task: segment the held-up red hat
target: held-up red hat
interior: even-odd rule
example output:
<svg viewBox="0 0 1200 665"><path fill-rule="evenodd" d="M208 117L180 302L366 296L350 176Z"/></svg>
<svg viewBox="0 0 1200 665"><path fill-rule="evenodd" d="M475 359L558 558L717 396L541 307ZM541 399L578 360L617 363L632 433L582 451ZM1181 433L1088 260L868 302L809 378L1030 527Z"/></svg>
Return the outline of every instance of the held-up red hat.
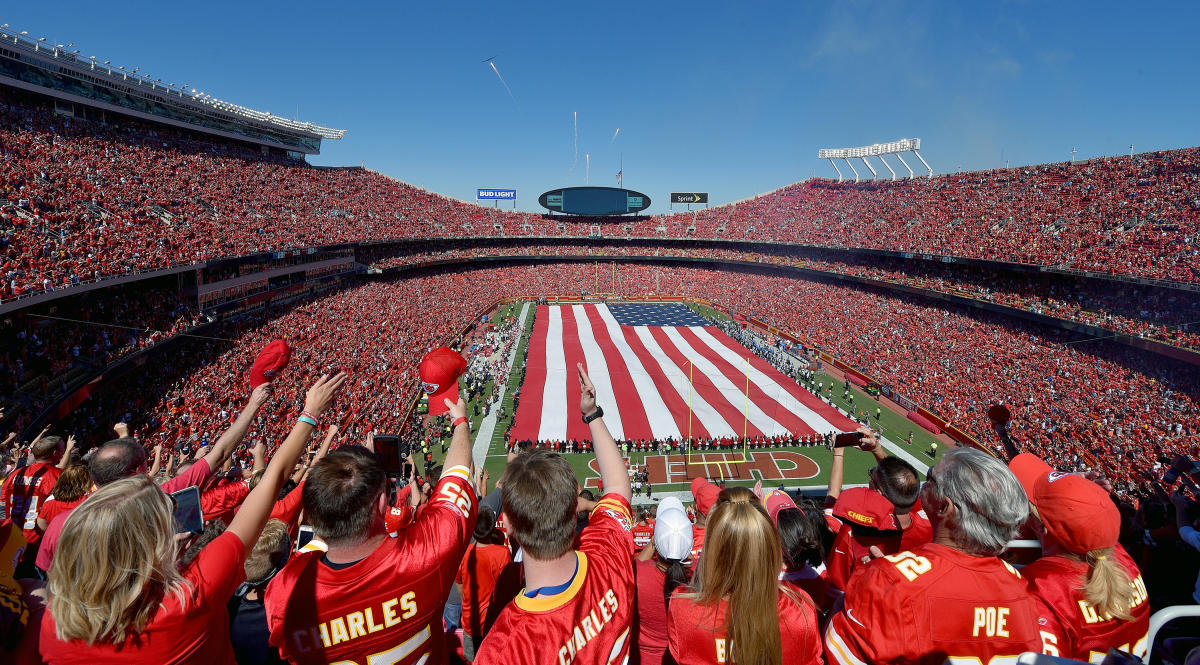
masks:
<svg viewBox="0 0 1200 665"><path fill-rule="evenodd" d="M271 342L259 353L252 367L250 375L250 385L252 389L262 384L273 380L279 376L287 365L290 359L290 349L285 340L278 339Z"/></svg>
<svg viewBox="0 0 1200 665"><path fill-rule="evenodd" d="M429 415L438 415L449 411L442 400L446 399L455 402L459 399L458 379L465 371L467 363L463 356L445 346L432 349L421 361L418 370L424 391L428 397Z"/></svg>
<svg viewBox="0 0 1200 665"><path fill-rule="evenodd" d="M1080 555L1092 550L1109 548L1117 545L1120 529L1120 513L1106 491L1094 482L1077 474L1056 471L1035 455L1028 453L1022 453L1013 458L1009 465L1036 510L1047 532L1067 550Z"/></svg>
<svg viewBox="0 0 1200 665"><path fill-rule="evenodd" d="M861 487L843 490L834 505L833 514L845 522L880 530L902 530L894 515L895 508L892 503L877 491L869 488Z"/></svg>

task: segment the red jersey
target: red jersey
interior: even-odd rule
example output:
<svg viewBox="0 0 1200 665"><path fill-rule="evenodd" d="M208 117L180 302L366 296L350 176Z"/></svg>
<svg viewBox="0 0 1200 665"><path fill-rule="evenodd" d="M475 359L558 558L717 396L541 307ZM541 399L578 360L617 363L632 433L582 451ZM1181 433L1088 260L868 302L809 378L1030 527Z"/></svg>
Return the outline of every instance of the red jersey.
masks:
<svg viewBox="0 0 1200 665"><path fill-rule="evenodd" d="M288 661L302 665L347 661L358 663L381 661L396 665L447 661L441 614L475 522L476 500L466 467L448 468L434 489L430 503L411 526L395 537L387 537L368 557L344 567L334 567L323 561L323 551L308 551L293 556L267 587L264 602L271 643Z"/></svg>
<svg viewBox="0 0 1200 665"><path fill-rule="evenodd" d="M601 497L581 535L577 558L577 570L567 588L559 593L529 598L523 590L500 614L477 653L475 664L480 665L509 665L513 663L579 664L584 665L625 663L630 649L629 637L634 605L634 583L630 551L632 547L630 506L627 500L615 493Z"/></svg>
<svg viewBox="0 0 1200 665"><path fill-rule="evenodd" d="M913 550L880 558L862 566L846 588L844 609L833 616L826 633L826 651L829 664L852 665L875 663L938 665L945 663L998 663L992 658L1011 659L1026 651L1040 652L1042 647L1038 629L1038 607L1021 575L1007 563L995 557L976 557L933 542Z"/></svg>
<svg viewBox="0 0 1200 665"><path fill-rule="evenodd" d="M496 581L511 558L505 546L496 544L481 544L472 542L468 548L459 567L455 581L461 585L462 613L461 625L470 636L482 637L484 632L483 628Z"/></svg>
<svg viewBox="0 0 1200 665"><path fill-rule="evenodd" d="M1112 554L1124 568L1132 581L1134 596L1131 621L1099 616L1097 612L1084 598L1083 589L1088 568L1085 562L1058 556L1042 557L1022 569L1022 575L1028 580L1030 592L1040 601L1044 653L1086 662L1101 663L1110 648L1118 648L1142 659L1146 654L1150 610L1145 586L1136 564L1119 543Z"/></svg>
<svg viewBox="0 0 1200 665"><path fill-rule="evenodd" d="M633 551L635 555L641 552L645 547L653 539L654 526L647 524L637 524L632 528L633 546Z"/></svg>
<svg viewBox="0 0 1200 665"><path fill-rule="evenodd" d="M869 555L870 546L878 546L886 556L912 550L932 540L933 534L932 526L923 511L911 512L912 522L908 528L898 531L879 532L875 535L856 534L851 523L843 523L837 534L833 547L826 563L828 571L828 581L836 589L846 589L852 574L864 556Z"/></svg>
<svg viewBox="0 0 1200 665"><path fill-rule="evenodd" d="M250 490L249 481L237 481L222 484L204 491L201 495L201 511L205 522L218 519L228 525L239 508L249 494Z"/></svg>
<svg viewBox="0 0 1200 665"><path fill-rule="evenodd" d="M45 520L48 523L61 514L70 512L84 501L88 495L85 495L73 501L63 501L51 496L44 504L38 515L39 519Z"/></svg>
<svg viewBox="0 0 1200 665"><path fill-rule="evenodd" d="M52 493L53 488L62 472L55 464L48 462L38 462L19 469L8 476L0 489L0 502L5 506L6 514L0 515L0 519L7 517L20 527L28 544L22 557L22 561L32 562L36 556L41 534L36 528L36 521L40 507Z"/></svg>
<svg viewBox="0 0 1200 665"><path fill-rule="evenodd" d="M680 589L673 594L668 613L668 633L671 653L677 662L687 665L699 664L712 665L734 662L725 633L727 604L724 600L714 607L700 606ZM816 609L803 594L786 592L782 587L777 595L777 608L782 650L786 662L795 665L821 665L822 645ZM759 608L748 608L741 611L760 611Z"/></svg>
<svg viewBox="0 0 1200 665"><path fill-rule="evenodd" d="M641 664L656 664L661 663L668 646L667 625L667 609L664 593L666 573L658 568L654 560L635 561L634 567L636 582L636 613L634 625L634 646L639 654Z"/></svg>
<svg viewBox="0 0 1200 665"><path fill-rule="evenodd" d="M244 565L246 549L234 533L226 532L204 547L190 566L181 572L191 587L185 589L183 603L174 593L168 593L144 630L120 644L100 643L89 646L81 640L61 641L55 635L55 624L51 611L44 613L40 634L41 655L51 665L97 665L110 664L119 665L203 663L207 665L235 665L235 660L230 638L226 604L236 588L245 580Z"/></svg>

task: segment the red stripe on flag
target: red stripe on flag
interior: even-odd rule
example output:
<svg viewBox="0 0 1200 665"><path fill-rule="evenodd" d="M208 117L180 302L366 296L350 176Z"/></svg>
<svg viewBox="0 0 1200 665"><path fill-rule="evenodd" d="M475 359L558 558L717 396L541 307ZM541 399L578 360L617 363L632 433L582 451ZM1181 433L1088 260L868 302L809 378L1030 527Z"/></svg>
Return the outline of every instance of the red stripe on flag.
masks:
<svg viewBox="0 0 1200 665"><path fill-rule="evenodd" d="M788 409L766 393L752 381L747 382L744 363L739 367L734 367L731 363L710 347L691 330L685 327L680 327L676 329L683 338L736 386L745 393L748 384L750 401L768 416L778 422L794 434L812 434L816 431ZM734 350L742 357L756 355L747 349ZM775 376L768 375L779 384L783 374ZM746 409L743 401L741 408ZM742 429L734 428L740 433Z"/></svg>
<svg viewBox="0 0 1200 665"><path fill-rule="evenodd" d="M578 338L578 328L573 309L570 305L562 305L560 309L563 330L562 334L566 367L566 386L567 395L566 406L567 438L579 441L590 440L590 431L588 425L582 422L582 415L579 411L581 391L577 377L577 364L584 364L586 370L585 357Z"/></svg>
<svg viewBox="0 0 1200 665"><path fill-rule="evenodd" d="M585 310L592 328L594 339L604 356L621 420L621 424L627 441L641 438L652 439L652 433L642 400L630 375L630 371L618 349L614 346L606 324L596 305L585 305Z"/></svg>
<svg viewBox="0 0 1200 665"><path fill-rule="evenodd" d="M543 305L536 307L534 324L528 349L525 375L523 380L520 403L514 418L510 436L513 441L526 440L536 440L540 426L544 388L547 374L546 361L546 340L548 332L548 306Z"/></svg>
<svg viewBox="0 0 1200 665"><path fill-rule="evenodd" d="M646 370L674 419L682 437L687 438L689 430L689 407L684 399L665 376L663 370L655 359L645 347L633 328L629 326L620 326L620 331L632 350ZM706 438L710 435L694 413L691 417L691 432L693 438Z"/></svg>
<svg viewBox="0 0 1200 665"><path fill-rule="evenodd" d="M733 405L716 387L711 379L697 368L693 371L689 368L689 361L673 342L661 327L648 327L649 331L667 356L684 372L685 376L690 376L694 390L722 417L734 432L740 436L744 431L754 438L763 434L752 422L747 423L742 407Z"/></svg>
<svg viewBox="0 0 1200 665"><path fill-rule="evenodd" d="M752 366L771 377L800 402L842 431L855 431L861 424L849 419L834 407L785 376L769 363L756 355L752 354L751 359ZM746 352L745 348L716 327L706 326L705 329L717 340L740 355Z"/></svg>

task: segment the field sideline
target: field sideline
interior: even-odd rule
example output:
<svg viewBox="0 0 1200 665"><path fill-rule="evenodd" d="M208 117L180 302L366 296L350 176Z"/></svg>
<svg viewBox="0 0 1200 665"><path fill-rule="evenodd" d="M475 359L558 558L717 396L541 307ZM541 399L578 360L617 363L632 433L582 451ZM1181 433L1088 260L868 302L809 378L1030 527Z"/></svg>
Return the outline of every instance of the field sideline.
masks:
<svg viewBox="0 0 1200 665"><path fill-rule="evenodd" d="M725 479L729 485L751 486L760 477L766 487L784 486L788 488L823 488L827 486L832 451L822 446L808 447L789 447L721 453L716 452L694 453L692 462L699 462L701 455L706 455L711 464L690 463L682 456L665 457L657 453L629 453L628 458L631 465L649 464L654 493L688 490L689 479L701 474L716 480ZM903 416L884 408L880 419L883 434L887 439L923 462L933 463L925 453L935 439L926 431ZM516 365L511 373L504 403L506 415L497 425L485 463L493 483L502 475L505 463L504 435L513 421L511 393L523 382L523 371ZM874 466L873 456L865 452L853 450L846 452L845 484L866 484L868 470ZM565 454L584 486L594 486L597 475L589 465L594 456L585 454ZM856 408L873 414L878 403L852 385L851 390ZM499 308L489 319L502 322L507 315L518 316L523 302L516 302ZM533 314L531 310L517 348L517 358L522 357L533 327ZM728 318L721 313L699 305L688 305L704 317ZM842 385L834 388L834 403L846 411L847 405L841 399ZM833 379L822 371L817 378L828 386ZM472 432L477 432L482 417L472 417ZM911 446L904 444L911 431L914 440ZM491 393L489 384L484 394Z"/></svg>

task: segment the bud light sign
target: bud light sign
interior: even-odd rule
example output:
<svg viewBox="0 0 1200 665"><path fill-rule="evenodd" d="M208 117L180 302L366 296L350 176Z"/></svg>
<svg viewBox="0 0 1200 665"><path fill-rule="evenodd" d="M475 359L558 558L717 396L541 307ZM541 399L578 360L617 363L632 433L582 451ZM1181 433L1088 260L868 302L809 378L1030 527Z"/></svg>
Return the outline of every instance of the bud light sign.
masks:
<svg viewBox="0 0 1200 665"><path fill-rule="evenodd" d="M515 200L517 196L517 190L513 189L477 189L477 199L482 200Z"/></svg>

